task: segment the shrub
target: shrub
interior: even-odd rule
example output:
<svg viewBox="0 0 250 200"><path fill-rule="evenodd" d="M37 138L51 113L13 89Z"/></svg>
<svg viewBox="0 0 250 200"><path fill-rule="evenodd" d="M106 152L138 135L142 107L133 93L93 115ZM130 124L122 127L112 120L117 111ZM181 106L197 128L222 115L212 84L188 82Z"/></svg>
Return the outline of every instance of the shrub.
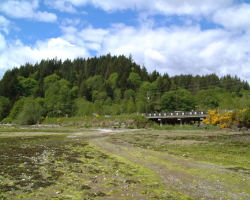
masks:
<svg viewBox="0 0 250 200"><path fill-rule="evenodd" d="M12 119L8 117L6 118L4 118L1 122L5 124L10 124L12 121Z"/></svg>
<svg viewBox="0 0 250 200"><path fill-rule="evenodd" d="M208 124L217 125L221 127L222 128L228 128L232 126L234 124L245 124L250 122L250 110L248 109L244 109L240 111L226 112L219 112L215 110L209 110L208 112L209 116L205 119L204 118L203 123Z"/></svg>
<svg viewBox="0 0 250 200"><path fill-rule="evenodd" d="M17 119L17 123L25 125L30 125L35 124L40 121L41 117L42 109L40 105L33 99L27 99L27 101L25 101L24 105L20 113L18 114Z"/></svg>

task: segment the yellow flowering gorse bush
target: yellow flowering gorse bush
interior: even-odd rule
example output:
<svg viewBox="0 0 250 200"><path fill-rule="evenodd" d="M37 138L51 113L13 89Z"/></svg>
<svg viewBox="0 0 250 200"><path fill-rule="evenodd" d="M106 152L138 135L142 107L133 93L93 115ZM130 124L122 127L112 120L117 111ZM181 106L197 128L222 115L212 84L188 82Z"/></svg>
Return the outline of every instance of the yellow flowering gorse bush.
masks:
<svg viewBox="0 0 250 200"><path fill-rule="evenodd" d="M240 111L228 112L219 112L215 110L208 110L209 117L208 115L203 121L203 123L208 124L217 125L221 127L222 128L227 128L231 127L232 124L240 123L243 121L242 116L243 113L246 112L246 109L244 109Z"/></svg>

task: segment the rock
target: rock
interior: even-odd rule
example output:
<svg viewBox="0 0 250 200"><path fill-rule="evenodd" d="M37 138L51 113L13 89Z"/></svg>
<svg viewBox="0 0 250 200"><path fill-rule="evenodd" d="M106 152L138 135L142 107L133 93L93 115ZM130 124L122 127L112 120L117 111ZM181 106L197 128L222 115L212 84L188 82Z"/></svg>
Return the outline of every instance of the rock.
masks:
<svg viewBox="0 0 250 200"><path fill-rule="evenodd" d="M243 127L239 130L242 131L246 131L249 130L245 127Z"/></svg>
<svg viewBox="0 0 250 200"><path fill-rule="evenodd" d="M118 123L114 123L114 126L120 126L120 122L116 122Z"/></svg>
<svg viewBox="0 0 250 200"><path fill-rule="evenodd" d="M207 124L203 123L200 123L199 127L202 128L207 129Z"/></svg>
<svg viewBox="0 0 250 200"><path fill-rule="evenodd" d="M241 130L241 126L238 124L234 124L231 126L232 130L236 131L240 131Z"/></svg>

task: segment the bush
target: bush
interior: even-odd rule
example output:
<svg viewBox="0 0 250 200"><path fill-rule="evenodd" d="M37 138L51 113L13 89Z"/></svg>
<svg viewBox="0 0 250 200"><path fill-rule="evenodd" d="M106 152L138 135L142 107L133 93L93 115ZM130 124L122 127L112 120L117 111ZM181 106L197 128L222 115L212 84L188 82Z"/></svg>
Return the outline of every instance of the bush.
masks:
<svg viewBox="0 0 250 200"><path fill-rule="evenodd" d="M23 125L31 125L35 124L40 121L41 117L42 109L40 105L33 99L27 99L27 101L25 102L23 107L20 113L18 114L16 122Z"/></svg>
<svg viewBox="0 0 250 200"><path fill-rule="evenodd" d="M250 110L248 109L242 109L244 110L229 112L218 112L215 110L208 110L209 117L208 115L205 120L204 118L203 123L208 124L221 126L219 127L224 128L229 128L234 124L246 124L250 122Z"/></svg>
<svg viewBox="0 0 250 200"><path fill-rule="evenodd" d="M242 113L242 115L243 121L248 122L250 122L250 109L245 109Z"/></svg>
<svg viewBox="0 0 250 200"><path fill-rule="evenodd" d="M10 124L12 121L12 119L8 117L6 118L4 118L1 122L5 124Z"/></svg>
<svg viewBox="0 0 250 200"><path fill-rule="evenodd" d="M149 126L151 126L152 122L148 119L142 116L136 116L135 119L135 123L138 128L145 128Z"/></svg>

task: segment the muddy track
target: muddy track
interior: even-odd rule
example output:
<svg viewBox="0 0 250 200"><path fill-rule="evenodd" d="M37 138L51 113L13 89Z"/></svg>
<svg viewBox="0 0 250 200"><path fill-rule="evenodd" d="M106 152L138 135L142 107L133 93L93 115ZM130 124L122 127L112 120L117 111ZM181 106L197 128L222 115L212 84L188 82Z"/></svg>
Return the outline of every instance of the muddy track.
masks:
<svg viewBox="0 0 250 200"><path fill-rule="evenodd" d="M242 174L232 171L220 166L209 164L200 163L184 155L182 156L175 156L165 152L159 152L136 147L128 143L118 140L114 140L109 137L109 134L115 134L113 133L107 133L107 135L100 135L100 138L91 139L90 142L96 145L100 149L109 154L125 158L130 161L148 168L156 173L161 182L168 188L172 190L186 195L194 199L250 199L250 196L243 191L248 191L247 185L244 184L244 180L242 177L242 182L237 182L233 184L223 180L231 179L241 179Z"/></svg>

